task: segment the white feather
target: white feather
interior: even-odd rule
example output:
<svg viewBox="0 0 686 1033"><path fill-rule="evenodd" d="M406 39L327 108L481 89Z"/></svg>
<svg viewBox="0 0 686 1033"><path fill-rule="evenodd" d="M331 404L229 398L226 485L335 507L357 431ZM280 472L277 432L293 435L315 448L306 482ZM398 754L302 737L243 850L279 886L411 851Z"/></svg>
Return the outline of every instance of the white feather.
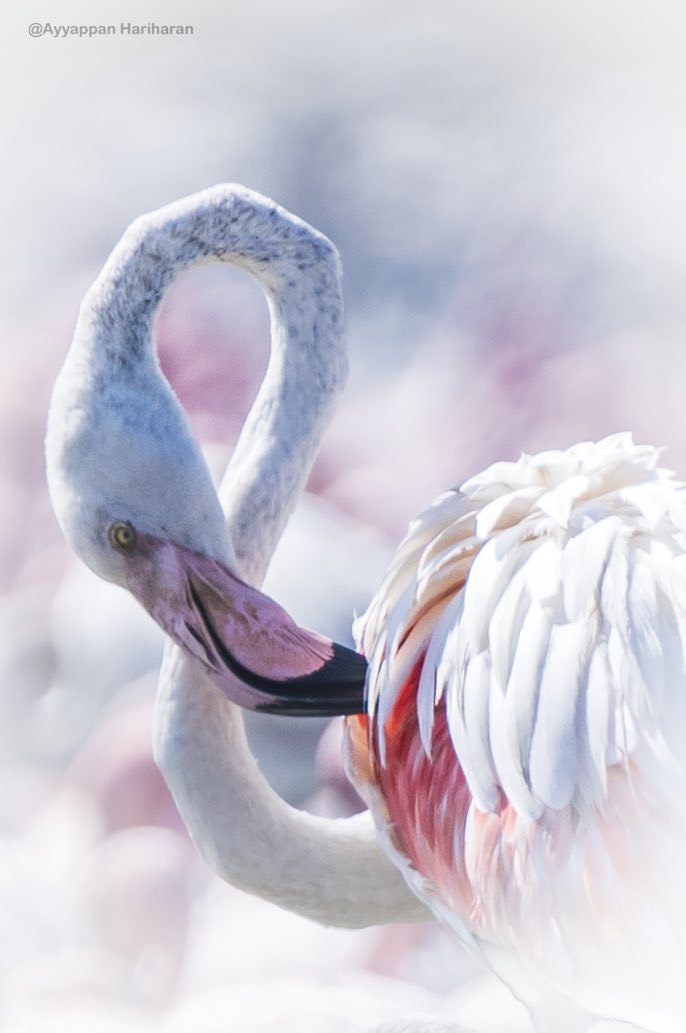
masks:
<svg viewBox="0 0 686 1033"><path fill-rule="evenodd" d="M568 619L574 621L582 616L596 603L596 599L613 542L621 531L622 526L620 518L615 516L608 516L595 523L582 527L577 533L570 536L564 547L562 558L561 583L565 613Z"/></svg>
<svg viewBox="0 0 686 1033"><path fill-rule="evenodd" d="M534 796L549 807L558 811L570 803L578 779L579 751L577 741L577 715L582 674L589 649L589 627L587 622L579 621L572 624L553 624L550 630L547 651L542 671L535 720L528 758L529 779Z"/></svg>
<svg viewBox="0 0 686 1033"><path fill-rule="evenodd" d="M532 600L527 590L527 571L525 562L526 550L534 547L536 543L528 543L522 549L522 564L512 575L494 607L488 629L488 646L492 659L492 675L495 687L504 692L509 679L523 623Z"/></svg>
<svg viewBox="0 0 686 1033"><path fill-rule="evenodd" d="M483 652L472 658L466 665L463 676L463 698L458 702L452 692L448 697L447 711L450 735L470 790L478 807L485 812L496 810L498 800L498 782L491 750L489 709L491 697L489 691L491 673L488 652Z"/></svg>
<svg viewBox="0 0 686 1033"><path fill-rule="evenodd" d="M552 615L535 602L531 602L523 622L518 638L512 667L501 709L502 728L491 728L491 734L496 736L493 748L501 784L508 798L515 802L516 798L511 792L519 793L522 785L526 786L527 813L531 812L531 801L534 797L528 776L528 764L538 705L552 625ZM513 784L513 771L516 771L516 782Z"/></svg>
<svg viewBox="0 0 686 1033"><path fill-rule="evenodd" d="M605 797L607 789L607 768L619 762L621 756L611 735L610 713L616 706L616 688L611 674L605 642L597 642L590 656L581 686L582 694L581 706L586 748L585 755L587 759L584 786L594 801Z"/></svg>

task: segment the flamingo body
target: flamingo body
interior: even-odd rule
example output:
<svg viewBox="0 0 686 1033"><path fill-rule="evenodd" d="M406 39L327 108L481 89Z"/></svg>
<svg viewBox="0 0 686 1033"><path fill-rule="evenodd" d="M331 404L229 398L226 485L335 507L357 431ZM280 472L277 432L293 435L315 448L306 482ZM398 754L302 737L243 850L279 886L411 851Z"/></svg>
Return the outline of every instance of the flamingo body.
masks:
<svg viewBox="0 0 686 1033"><path fill-rule="evenodd" d="M75 550L97 574L130 590L170 635L156 707L155 755L198 848L216 872L239 887L326 923L353 926L440 916L512 987L546 1033L579 1030L590 1016L627 1021L656 1033L683 1033L686 1002L685 790L686 786L686 510L683 487L658 466L658 454L623 435L494 466L439 499L413 522L355 635L365 660L298 626L257 588L302 486L346 372L339 257L329 240L274 203L238 185L221 185L142 217L128 230L84 300L73 343L52 397L47 444L49 484L58 520ZM252 272L264 287L271 314L271 361L217 494L187 422L154 357L153 325L162 294L178 271L208 260L235 262ZM349 768L373 815L331 822L289 808L270 789L253 763L236 704L307 713L362 713L348 718Z"/></svg>
<svg viewBox="0 0 686 1033"><path fill-rule="evenodd" d="M443 496L413 523L367 613L357 623L355 636L370 662L367 716L349 718L350 773L371 808L387 847L417 894L470 945L480 951L535 1013L554 1005L638 1023L661 1033L683 1028L686 994L683 984L686 910L680 876L686 856L684 816L686 704L686 506L681 485L657 466L658 451L635 446L628 434L495 466Z"/></svg>

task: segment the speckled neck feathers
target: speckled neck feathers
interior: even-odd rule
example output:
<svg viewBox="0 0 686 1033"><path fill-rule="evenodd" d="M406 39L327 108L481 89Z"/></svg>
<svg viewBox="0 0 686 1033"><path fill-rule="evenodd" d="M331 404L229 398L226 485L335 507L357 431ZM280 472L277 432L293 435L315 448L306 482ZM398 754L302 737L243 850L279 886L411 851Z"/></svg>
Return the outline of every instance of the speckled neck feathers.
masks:
<svg viewBox="0 0 686 1033"><path fill-rule="evenodd" d="M185 269L214 260L241 265L258 279L265 291L271 315L272 333L269 367L228 467L220 492L232 538L229 551L217 540L218 510L216 499L205 507L217 511L205 521L206 534L184 543L230 561L238 573L252 583L260 583L280 534L303 487L331 409L348 373L342 330L343 320L340 266L336 250L324 236L271 201L241 186L221 184L137 219L126 232L82 302L72 348L53 397L54 424L58 425L60 456L48 464L53 472L64 466L101 465L100 457L83 454L80 413L102 412L104 421L99 441L115 437L106 420L115 420L117 433L130 427L140 454L142 437L156 441L156 448L184 447L198 482L193 491L199 496L215 495L182 410L159 370L153 344L154 319L163 295L174 278ZM71 420L70 444L64 429Z"/></svg>

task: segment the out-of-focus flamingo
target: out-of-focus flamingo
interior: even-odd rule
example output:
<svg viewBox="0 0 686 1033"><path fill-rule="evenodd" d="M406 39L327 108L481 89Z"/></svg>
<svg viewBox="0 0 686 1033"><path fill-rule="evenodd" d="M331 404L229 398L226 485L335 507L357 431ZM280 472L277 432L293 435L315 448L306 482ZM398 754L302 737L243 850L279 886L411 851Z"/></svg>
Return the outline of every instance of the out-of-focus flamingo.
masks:
<svg viewBox="0 0 686 1033"><path fill-rule="evenodd" d="M427 907L455 928L530 1008L538 1029L581 1030L594 1015L640 1024L657 1033L678 1033L686 1013L684 911L680 872L686 855L683 815L684 784L686 515L681 487L657 466L657 452L635 446L628 434L497 465L441 498L413 523L356 634L370 665L367 699L362 700L363 664L354 654L294 625L279 607L238 578L258 583L301 487L345 370L337 256L329 241L275 205L241 187L208 191L134 222L84 301L72 349L55 390L48 434L49 485L61 526L75 550L99 575L128 587L179 645L166 654L158 706L156 754L186 822L212 867L233 883L322 921L351 925L424 916ZM152 325L162 292L179 269L211 258L236 262L253 272L265 286L272 315L272 356L267 374L229 465L221 490L229 537L205 465L152 354ZM393 869L374 842L367 817L325 822L289 809L266 788L247 750L235 704L297 713L366 713L349 718L350 769L375 818Z"/></svg>

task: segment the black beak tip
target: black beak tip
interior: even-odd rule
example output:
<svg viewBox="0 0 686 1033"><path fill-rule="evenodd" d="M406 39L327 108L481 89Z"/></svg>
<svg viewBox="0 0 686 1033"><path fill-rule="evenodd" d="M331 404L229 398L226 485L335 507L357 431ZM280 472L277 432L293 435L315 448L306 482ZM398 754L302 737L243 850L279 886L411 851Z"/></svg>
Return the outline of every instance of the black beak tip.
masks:
<svg viewBox="0 0 686 1033"><path fill-rule="evenodd" d="M270 693L272 698L258 704L255 709L261 712L293 716L326 717L366 713L366 685L367 663L365 656L334 642L332 655L319 670L302 677L280 683L271 682Z"/></svg>

